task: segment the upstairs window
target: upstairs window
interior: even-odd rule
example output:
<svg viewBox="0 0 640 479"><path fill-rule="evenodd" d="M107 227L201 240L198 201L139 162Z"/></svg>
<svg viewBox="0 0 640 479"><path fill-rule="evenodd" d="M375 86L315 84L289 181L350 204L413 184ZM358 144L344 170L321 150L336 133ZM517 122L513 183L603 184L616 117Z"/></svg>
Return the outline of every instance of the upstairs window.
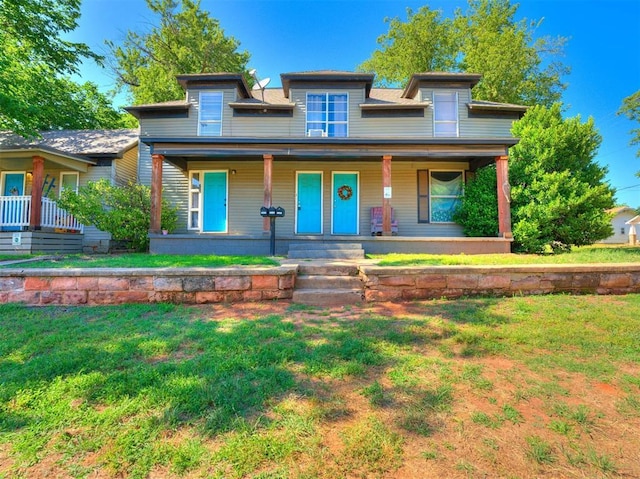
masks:
<svg viewBox="0 0 640 479"><path fill-rule="evenodd" d="M222 132L222 114L223 96L222 92L201 92L199 99L199 117L198 136L221 136Z"/></svg>
<svg viewBox="0 0 640 479"><path fill-rule="evenodd" d="M434 92L434 137L459 137L458 120L458 97L457 92Z"/></svg>
<svg viewBox="0 0 640 479"><path fill-rule="evenodd" d="M307 96L307 107L306 130L307 136L328 137L348 137L348 95L345 93L338 94L322 93L309 93Z"/></svg>

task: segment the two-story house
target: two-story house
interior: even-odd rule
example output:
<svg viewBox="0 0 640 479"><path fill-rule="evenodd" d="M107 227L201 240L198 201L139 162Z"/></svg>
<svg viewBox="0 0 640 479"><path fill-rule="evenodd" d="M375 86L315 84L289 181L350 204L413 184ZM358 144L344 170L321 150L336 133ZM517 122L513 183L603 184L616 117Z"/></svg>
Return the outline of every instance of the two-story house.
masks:
<svg viewBox="0 0 640 479"><path fill-rule="evenodd" d="M268 254L270 220L259 215L261 206L280 206L286 215L276 220L278 254L286 254L291 243L320 242L358 242L368 253L401 252L510 252L511 237L508 172L508 149L518 141L510 133L511 124L523 115L527 107L472 100L472 89L481 75L462 73L422 73L413 75L405 89L373 88L373 74L332 71L281 74L281 88L251 89L241 74L222 73L181 75L177 77L186 93L186 100L130 107L126 109L140 120L140 181L152 187L151 251L165 253ZM465 238L452 216L464 191L465 180L478 168L495 162L498 176L499 238ZM162 235L160 220L161 196L180 208L180 229L168 235Z"/></svg>

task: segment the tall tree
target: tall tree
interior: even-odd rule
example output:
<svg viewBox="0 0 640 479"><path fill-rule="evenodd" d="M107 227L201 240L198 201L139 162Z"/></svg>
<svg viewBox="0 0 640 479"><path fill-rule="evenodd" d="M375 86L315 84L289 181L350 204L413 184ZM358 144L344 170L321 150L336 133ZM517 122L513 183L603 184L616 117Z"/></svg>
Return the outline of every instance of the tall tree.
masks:
<svg viewBox="0 0 640 479"><path fill-rule="evenodd" d="M399 18L387 19L389 31L377 39L381 48L359 67L363 70L375 72L381 84L405 83L412 73L427 71L458 71L479 73L484 76L474 90L474 98L484 100L531 105L542 104L549 106L559 100L565 87L561 80L562 75L568 73L568 69L557 61L547 61L561 53L566 39L559 37L534 39L535 25L524 20L516 22L514 18L518 7L507 0L469 0L469 11L456 10L453 19L442 18L441 12L422 7L415 14L409 9L407 21L403 23Z"/></svg>
<svg viewBox="0 0 640 479"><path fill-rule="evenodd" d="M113 42L106 42L110 52L111 68L115 75L118 85L125 88L134 104L153 103L181 99L184 93L176 81L175 76L179 74L194 73L229 72L244 73L250 56L247 52L238 52L239 43L235 38L226 36L218 21L210 16L208 12L200 10L200 0L147 0L148 8L159 17L159 25L152 28L150 32L141 34L129 30L122 45L117 45Z"/></svg>
<svg viewBox="0 0 640 479"><path fill-rule="evenodd" d="M640 89L631 95L623 99L622 105L618 112L619 115L623 115L633 121L640 123ZM636 145L640 145L640 128L631 129L632 138L629 144ZM640 148L635 155L640 156ZM638 175L640 176L640 171Z"/></svg>
<svg viewBox="0 0 640 479"><path fill-rule="evenodd" d="M512 184L512 216L514 237L521 249L533 252L542 252L549 248L555 251L567 250L571 245L587 245L611 235L610 220L605 210L614 206L614 191L606 182L607 168L599 165L595 158L602 139L596 129L592 117L582 123L580 116L563 119L560 104L555 104L550 108L540 106L532 107L521 120L515 123L512 131L515 136L521 138L520 142L510 150L510 176Z"/></svg>
<svg viewBox="0 0 640 479"><path fill-rule="evenodd" d="M521 137L520 143L510 150L511 206L515 250L529 253L560 252L568 250L573 245L587 245L611 235L611 224L606 209L613 207L613 190L605 181L607 169L596 164L595 158L601 139L590 117L584 124L579 116L563 120L560 104L555 104L550 108L539 106L530 109L522 120L514 124L513 135ZM495 236L497 220L495 171L486 166L465 188L465 197L455 219L461 223L466 234Z"/></svg>
<svg viewBox="0 0 640 479"><path fill-rule="evenodd" d="M39 130L54 128L108 128L122 125L122 115L114 111L108 98L97 90L94 84L77 85L67 77L77 72L82 59L100 60L98 56L91 52L87 45L63 40L59 35L76 29L79 16L80 0L1 0L0 5L0 129L13 131L24 136L36 136Z"/></svg>

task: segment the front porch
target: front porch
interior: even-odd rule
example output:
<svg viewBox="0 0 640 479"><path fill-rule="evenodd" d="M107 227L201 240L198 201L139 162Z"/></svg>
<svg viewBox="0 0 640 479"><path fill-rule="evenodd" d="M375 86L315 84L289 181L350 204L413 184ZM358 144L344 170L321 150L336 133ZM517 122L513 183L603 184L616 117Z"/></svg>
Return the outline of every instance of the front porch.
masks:
<svg viewBox="0 0 640 479"><path fill-rule="evenodd" d="M275 251L277 256L287 256L291 244L308 243L311 250L316 244L342 244L359 243L367 254L408 253L449 254L475 254L510 253L512 238L498 237L483 238L477 237L428 237L341 235L318 235L308 236L276 234ZM156 254L174 254L178 251L182 254L250 255L270 255L270 235L265 233L257 235L172 234L167 235L150 234L150 252Z"/></svg>
<svg viewBox="0 0 640 479"><path fill-rule="evenodd" d="M55 201L48 198L40 198L40 218L33 218L38 209L32 207L33 201L32 196L0 196L0 254L21 254L44 253L75 253L82 252L84 226L66 211L58 207Z"/></svg>

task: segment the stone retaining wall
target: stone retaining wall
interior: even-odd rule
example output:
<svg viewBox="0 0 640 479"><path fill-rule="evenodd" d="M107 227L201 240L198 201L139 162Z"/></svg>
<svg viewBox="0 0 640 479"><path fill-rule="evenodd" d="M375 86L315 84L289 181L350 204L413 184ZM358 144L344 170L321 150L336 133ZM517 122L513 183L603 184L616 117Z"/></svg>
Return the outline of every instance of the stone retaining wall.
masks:
<svg viewBox="0 0 640 479"><path fill-rule="evenodd" d="M197 304L227 302L254 301L291 298L295 284L296 266L270 268L246 267L211 269L201 268L131 269L127 268L77 269L0 270L0 303L20 302L32 305L62 304L67 305L163 302Z"/></svg>
<svg viewBox="0 0 640 479"><path fill-rule="evenodd" d="M586 294L617 294L640 293L640 264L600 264L598 265L537 265L515 266L468 266L396 267L360 266L360 273L364 283L366 301L412 300L417 299L452 298L467 296L503 296L557 293Z"/></svg>

